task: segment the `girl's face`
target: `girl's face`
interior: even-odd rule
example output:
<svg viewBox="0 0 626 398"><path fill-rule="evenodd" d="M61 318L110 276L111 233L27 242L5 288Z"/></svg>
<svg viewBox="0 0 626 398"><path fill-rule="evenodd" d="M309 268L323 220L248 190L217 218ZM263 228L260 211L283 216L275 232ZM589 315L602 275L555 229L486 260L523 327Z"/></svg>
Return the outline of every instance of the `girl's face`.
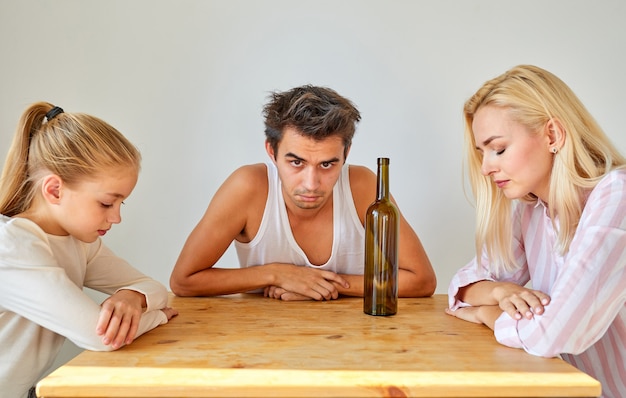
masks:
<svg viewBox="0 0 626 398"><path fill-rule="evenodd" d="M482 174L490 177L496 186L501 189L506 197L510 199L517 199L531 193L547 203L549 188L549 182L553 159L553 155L550 151L550 137L546 131L534 132L511 118L508 109L491 105L481 107L476 113L472 125L476 148L482 155Z"/></svg>
<svg viewBox="0 0 626 398"><path fill-rule="evenodd" d="M120 208L124 200L130 195L136 184L138 177L137 169L126 167L121 167L99 175L92 179L84 180L71 186L63 185L60 190L58 206L55 206L54 217L62 235L71 235L80 240L89 243L106 234L113 224L117 224L121 222Z"/></svg>

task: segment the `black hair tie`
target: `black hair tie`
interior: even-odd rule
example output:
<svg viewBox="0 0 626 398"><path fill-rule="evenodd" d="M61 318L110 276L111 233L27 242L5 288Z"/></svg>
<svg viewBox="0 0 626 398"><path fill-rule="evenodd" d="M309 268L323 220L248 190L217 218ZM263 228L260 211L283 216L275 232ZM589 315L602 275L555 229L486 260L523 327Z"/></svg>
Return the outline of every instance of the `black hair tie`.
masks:
<svg viewBox="0 0 626 398"><path fill-rule="evenodd" d="M64 113L63 109L57 106L54 106L51 110L47 112L45 116L48 122L50 121L58 115L62 113Z"/></svg>

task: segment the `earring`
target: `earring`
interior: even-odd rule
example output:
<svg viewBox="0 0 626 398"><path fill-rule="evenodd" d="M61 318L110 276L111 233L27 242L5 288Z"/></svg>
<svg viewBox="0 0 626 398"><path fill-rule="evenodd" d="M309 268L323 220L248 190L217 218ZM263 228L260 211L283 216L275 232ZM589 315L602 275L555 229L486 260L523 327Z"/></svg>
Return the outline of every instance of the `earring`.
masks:
<svg viewBox="0 0 626 398"><path fill-rule="evenodd" d="M551 150L552 153L555 154L558 152L558 148L557 147L553 147Z"/></svg>

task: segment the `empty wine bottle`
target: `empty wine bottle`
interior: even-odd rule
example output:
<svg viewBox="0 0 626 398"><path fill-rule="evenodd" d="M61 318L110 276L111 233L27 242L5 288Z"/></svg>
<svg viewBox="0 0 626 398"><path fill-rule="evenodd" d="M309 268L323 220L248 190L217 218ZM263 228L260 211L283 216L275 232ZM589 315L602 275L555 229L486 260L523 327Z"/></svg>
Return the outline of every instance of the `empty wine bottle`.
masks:
<svg viewBox="0 0 626 398"><path fill-rule="evenodd" d="M389 158L377 158L377 198L368 208L365 218L365 252L364 287L364 304L363 309L366 314L384 316L393 315L397 312L398 290L398 253L399 213L397 207L390 201L389 186Z"/></svg>

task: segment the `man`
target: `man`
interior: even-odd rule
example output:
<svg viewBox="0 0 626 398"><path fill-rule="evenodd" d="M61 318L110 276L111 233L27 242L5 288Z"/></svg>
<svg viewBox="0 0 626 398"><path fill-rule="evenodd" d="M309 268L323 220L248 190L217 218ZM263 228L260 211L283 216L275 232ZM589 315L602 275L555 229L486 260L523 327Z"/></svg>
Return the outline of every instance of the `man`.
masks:
<svg viewBox="0 0 626 398"><path fill-rule="evenodd" d="M169 279L172 291L179 296L208 296L262 290L267 297L285 300L334 300L340 295L363 296L364 238L364 219L367 208L376 199L376 174L364 167L345 164L360 114L351 102L330 89L305 85L286 92L272 94L269 103L264 107L266 148L272 163L246 165L233 172L215 194L204 215L187 240ZM417 235L401 215L399 247L399 295L404 297L431 296L436 288L435 273ZM239 269L213 268L234 239L240 265Z"/></svg>

